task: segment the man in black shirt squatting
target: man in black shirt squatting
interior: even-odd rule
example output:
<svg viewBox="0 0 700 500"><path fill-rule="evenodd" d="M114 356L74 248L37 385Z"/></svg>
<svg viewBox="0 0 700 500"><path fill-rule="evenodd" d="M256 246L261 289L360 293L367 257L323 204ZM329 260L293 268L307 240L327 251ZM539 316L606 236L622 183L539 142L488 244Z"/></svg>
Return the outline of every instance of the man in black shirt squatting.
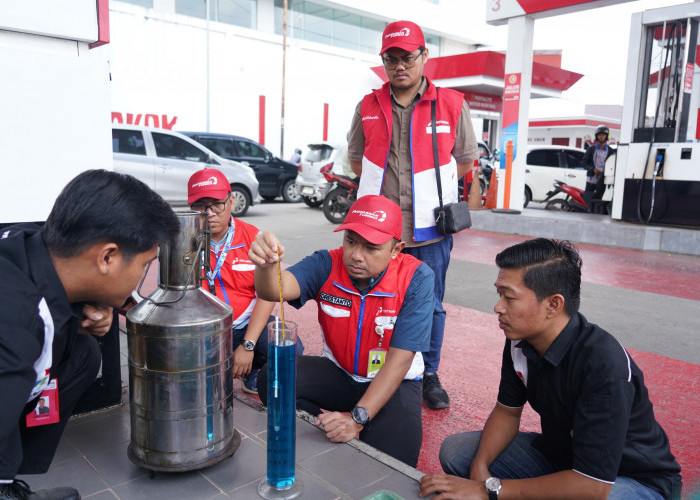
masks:
<svg viewBox="0 0 700 500"><path fill-rule="evenodd" d="M15 478L19 474L42 474L48 470L66 424L78 399L96 378L101 362L101 354L95 336L104 336L110 329L113 316L112 308L122 306L142 277L148 263L156 258L158 242L172 238L178 231L178 219L167 203L146 185L133 177L104 170L89 170L78 175L60 193L44 225L20 224L0 229L0 388L3 410L0 414L0 499L53 500L75 500L80 498L78 491L68 487L53 488L32 492L25 482ZM27 428L26 415L34 411L41 394L52 378L57 380L59 422Z"/></svg>
<svg viewBox="0 0 700 500"><path fill-rule="evenodd" d="M499 299L494 309L506 338L502 359L501 378L497 402L482 431L461 433L448 437L441 446L440 461L445 474L430 474L421 479L420 496L441 492L440 498L505 500L513 498L554 499L680 499L681 486L680 467L671 453L667 436L656 420L641 371L616 339L598 326L589 323L578 311L580 299L581 259L571 243L545 239L535 239L510 246L495 257L500 271L495 284ZM541 417L541 433L519 432L522 408L527 401Z"/></svg>

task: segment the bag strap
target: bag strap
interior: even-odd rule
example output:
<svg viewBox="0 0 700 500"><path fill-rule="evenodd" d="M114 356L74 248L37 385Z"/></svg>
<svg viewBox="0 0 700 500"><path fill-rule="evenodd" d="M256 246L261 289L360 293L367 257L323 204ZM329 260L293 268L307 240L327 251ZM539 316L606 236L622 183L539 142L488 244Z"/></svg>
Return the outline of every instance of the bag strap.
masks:
<svg viewBox="0 0 700 500"><path fill-rule="evenodd" d="M439 201L440 212L444 211L443 205L441 183L440 171L438 155L436 125L436 106L437 96L436 99L431 102L431 114L432 136L433 151L435 168L435 173L437 184L437 189ZM437 87L436 89L436 95L437 93Z"/></svg>

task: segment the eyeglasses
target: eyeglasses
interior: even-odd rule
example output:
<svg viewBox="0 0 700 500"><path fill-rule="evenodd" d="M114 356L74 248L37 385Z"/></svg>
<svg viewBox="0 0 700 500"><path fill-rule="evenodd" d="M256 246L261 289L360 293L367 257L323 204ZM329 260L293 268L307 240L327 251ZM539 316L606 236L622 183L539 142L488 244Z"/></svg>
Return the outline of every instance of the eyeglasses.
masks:
<svg viewBox="0 0 700 500"><path fill-rule="evenodd" d="M217 202L210 204L196 203L191 205L190 207L192 211L201 212L206 212L210 210L215 214L220 214L225 210L227 201L229 200L228 195L225 200Z"/></svg>
<svg viewBox="0 0 700 500"><path fill-rule="evenodd" d="M398 59L393 57L387 56L382 56L382 61L386 69L392 70L396 69L399 63L400 62L404 69L409 69L415 66L417 59L423 55L423 49L420 49L419 54L415 55L412 54L403 56Z"/></svg>

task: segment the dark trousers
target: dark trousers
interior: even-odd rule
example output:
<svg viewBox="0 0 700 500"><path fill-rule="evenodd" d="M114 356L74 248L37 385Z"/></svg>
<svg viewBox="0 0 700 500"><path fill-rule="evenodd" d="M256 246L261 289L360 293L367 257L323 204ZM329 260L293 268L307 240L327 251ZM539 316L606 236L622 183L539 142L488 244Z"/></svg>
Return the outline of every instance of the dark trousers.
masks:
<svg viewBox="0 0 700 500"><path fill-rule="evenodd" d="M10 431L8 438L0 442L0 479L12 479L18 474L41 474L48 470L65 427L79 398L97 377L101 361L101 353L96 339L89 335L77 335L76 341L70 351L70 355L59 364L51 373L58 379L58 397L60 421L58 423L27 428L25 414L34 410L37 401L28 404L15 430Z"/></svg>
<svg viewBox="0 0 700 500"><path fill-rule="evenodd" d="M443 305L446 283L446 274L450 261L450 257L453 246L453 235L446 235L441 241L418 247L404 247L403 253L409 254L427 264L433 271L435 276L434 291L434 306L429 351L422 353L425 366L424 371L428 373L437 373L441 357L441 349L443 341L446 317L446 312Z"/></svg>
<svg viewBox="0 0 700 500"><path fill-rule="evenodd" d="M386 404L359 435L360 440L389 455L413 467L416 467L422 441L422 420L421 415L422 393L422 381L404 380ZM357 382L327 358L318 356L302 356L297 358L297 409L306 411L314 416L320 414L322 409L330 411L349 412L358 403L370 384ZM258 390L262 402L267 403L267 368L261 370L258 380Z"/></svg>

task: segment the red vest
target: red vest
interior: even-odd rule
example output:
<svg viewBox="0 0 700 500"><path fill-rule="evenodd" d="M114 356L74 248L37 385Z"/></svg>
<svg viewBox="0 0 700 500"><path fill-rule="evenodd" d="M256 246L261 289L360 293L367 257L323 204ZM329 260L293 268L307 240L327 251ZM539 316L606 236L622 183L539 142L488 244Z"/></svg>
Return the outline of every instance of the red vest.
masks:
<svg viewBox="0 0 700 500"><path fill-rule="evenodd" d="M434 165L431 120L431 102L436 100L436 128L438 148L438 160L441 170L442 194L444 204L458 201L456 163L451 154L455 141L456 127L460 117L464 100L462 93L449 89L437 89L429 79L428 88L416 105L412 114L410 128L413 184L414 228L414 241L419 242L440 237L435 227L432 209L439 205ZM365 142L358 198L367 194L381 194L384 178L384 170L387 164L392 134L392 105L389 82L365 96L361 103L361 117Z"/></svg>
<svg viewBox="0 0 700 500"><path fill-rule="evenodd" d="M256 297L254 282L254 274L255 266L248 256L248 252L252 243L259 232L258 228L239 219L232 218L232 224L234 231L230 249L227 254L219 275L214 279L216 296L228 304L233 308L234 328L248 319L255 303ZM218 255L211 251L211 269L214 270L216 266Z"/></svg>
<svg viewBox="0 0 700 500"><path fill-rule="evenodd" d="M330 275L315 298L318 304L318 318L323 334L324 346L323 353L351 375L366 377L369 359L369 351L377 347L382 339L382 348L388 351L396 319L403 303L406 291L418 266L421 262L410 255L401 253L389 262L389 266L379 282L366 296L362 297L352 283L343 262L342 248L331 250L332 267ZM421 353L417 353L414 365L405 378L414 378L421 375L423 365ZM383 340L377 332L377 326L383 329Z"/></svg>

